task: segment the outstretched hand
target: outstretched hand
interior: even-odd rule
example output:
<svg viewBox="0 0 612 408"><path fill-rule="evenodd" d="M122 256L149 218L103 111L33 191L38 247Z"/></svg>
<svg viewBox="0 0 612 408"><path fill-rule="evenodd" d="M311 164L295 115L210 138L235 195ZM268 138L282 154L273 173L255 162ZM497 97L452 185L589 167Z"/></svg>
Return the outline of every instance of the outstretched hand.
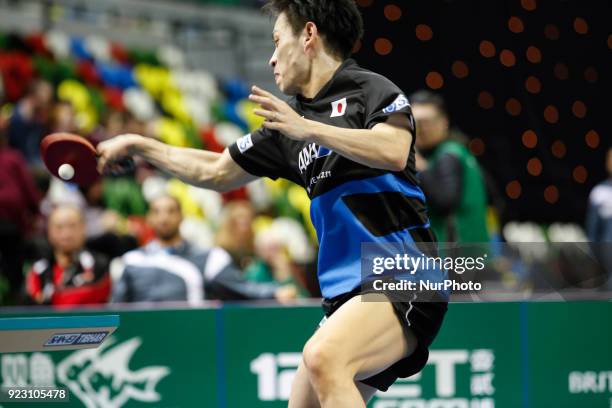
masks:
<svg viewBox="0 0 612 408"><path fill-rule="evenodd" d="M117 175L133 169L134 164L130 156L133 155L133 148L141 136L132 134L126 134L117 136L102 142L97 145L97 152L98 158L97 169L100 174L109 175Z"/></svg>
<svg viewBox="0 0 612 408"><path fill-rule="evenodd" d="M261 109L255 109L253 113L266 119L263 125L266 128L279 131L291 139L302 141L308 141L310 137L310 126L309 121L298 114L284 101L269 92L262 89L256 86L252 86L252 92L249 96L249 100L260 105Z"/></svg>

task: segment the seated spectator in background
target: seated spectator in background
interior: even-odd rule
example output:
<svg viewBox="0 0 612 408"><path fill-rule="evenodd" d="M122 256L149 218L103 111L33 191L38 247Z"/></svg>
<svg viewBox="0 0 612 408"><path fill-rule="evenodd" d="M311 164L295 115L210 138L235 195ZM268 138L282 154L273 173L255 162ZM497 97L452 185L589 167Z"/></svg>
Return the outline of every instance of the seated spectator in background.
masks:
<svg viewBox="0 0 612 408"><path fill-rule="evenodd" d="M79 186L79 190L83 197L84 201L84 216L86 224L86 246L90 249L102 253L112 259L120 256L130 250L136 249L138 245L136 238L129 234L125 233L126 227L126 220L114 210L106 208L103 200L104 184L101 177L88 186Z"/></svg>
<svg viewBox="0 0 612 408"><path fill-rule="evenodd" d="M255 216L255 212L250 202L243 200L236 200L229 203L224 207L215 240L217 245L225 249L232 257L235 263L242 269L248 266L251 262L254 255L254 234L252 226Z"/></svg>
<svg viewBox="0 0 612 408"><path fill-rule="evenodd" d="M26 94L21 101L16 104L11 116L8 131L9 142L11 146L15 148L21 152L30 166L38 167L42 167L42 162L40 158L39 147L40 142L49 130L49 120L53 98L53 89L51 84L44 80L36 79L29 86Z"/></svg>
<svg viewBox="0 0 612 408"><path fill-rule="evenodd" d="M38 206L41 199L41 195L36 186L32 175L22 154L18 151L7 146L3 131L6 125L5 121L0 117L0 278L8 280L8 293L0 293L0 303L14 303L19 301L18 297L23 290L24 275L22 270L24 261L26 241L34 226L33 224L38 214Z"/></svg>
<svg viewBox="0 0 612 408"><path fill-rule="evenodd" d="M589 196L589 202L586 219L586 231L589 241L597 244L593 246L596 257L606 270L609 276L612 272L612 147L608 149L606 165L608 174L608 178L594 187ZM608 285L608 289L612 291L612 279L610 279Z"/></svg>
<svg viewBox="0 0 612 408"><path fill-rule="evenodd" d="M76 133L78 130L76 122L76 115L75 111L73 107L69 102L63 101L58 101L53 108L51 122L51 129L50 133L61 132Z"/></svg>
<svg viewBox="0 0 612 408"><path fill-rule="evenodd" d="M295 297L295 288L281 286L277 284L260 284L246 281L228 253L223 247L215 247L209 250L201 250L183 239L180 233L180 225L183 219L182 212L179 201L173 197L164 195L151 201L148 217L148 222L156 233L157 239L137 250L129 252L113 265L113 277L114 283L113 302L172 301L187 301L195 305L204 299L237 300L246 299L271 299L286 300Z"/></svg>
<svg viewBox="0 0 612 408"><path fill-rule="evenodd" d="M70 305L103 303L107 302L111 291L111 284L107 258L84 248L85 240L85 223L82 211L75 206L59 206L52 210L48 220L48 239L51 246L51 252L48 257L38 260L33 266L27 277L27 293L33 302L37 304L48 304L60 306Z"/></svg>
<svg viewBox="0 0 612 408"><path fill-rule="evenodd" d="M274 282L293 285L297 288L300 297L309 297L310 295L307 289L306 274L304 265L313 261L314 253L306 235L295 221L291 219L277 218L271 225L262 231L258 232L255 238L255 257L245 270L245 277L249 280L255 282Z"/></svg>
<svg viewBox="0 0 612 408"><path fill-rule="evenodd" d="M128 112L122 112L109 108L104 114L100 123L92 133L89 138L91 142L95 145L111 137L124 133L127 120L128 120Z"/></svg>
<svg viewBox="0 0 612 408"><path fill-rule="evenodd" d="M442 97L427 91L420 91L409 97L417 124L416 146L418 150L416 157L416 165L421 186L427 198L430 222L439 242L490 242L486 224L487 198L483 176L477 161L465 145L452 138L449 129L449 120Z"/></svg>
<svg viewBox="0 0 612 408"><path fill-rule="evenodd" d="M107 208L111 209L125 217L132 215L145 215L147 212L147 204L142 192L142 188L138 181L135 179L133 174L126 174L120 177L109 177L104 180L104 201Z"/></svg>

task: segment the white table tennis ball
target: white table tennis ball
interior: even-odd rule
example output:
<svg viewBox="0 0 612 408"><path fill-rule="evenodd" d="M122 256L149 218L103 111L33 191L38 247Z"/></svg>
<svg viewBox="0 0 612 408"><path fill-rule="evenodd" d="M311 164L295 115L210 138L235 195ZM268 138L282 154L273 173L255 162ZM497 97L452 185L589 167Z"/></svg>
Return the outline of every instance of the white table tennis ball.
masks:
<svg viewBox="0 0 612 408"><path fill-rule="evenodd" d="M69 164L65 163L60 166L58 170L58 175L64 180L69 180L73 178L74 174L74 167Z"/></svg>

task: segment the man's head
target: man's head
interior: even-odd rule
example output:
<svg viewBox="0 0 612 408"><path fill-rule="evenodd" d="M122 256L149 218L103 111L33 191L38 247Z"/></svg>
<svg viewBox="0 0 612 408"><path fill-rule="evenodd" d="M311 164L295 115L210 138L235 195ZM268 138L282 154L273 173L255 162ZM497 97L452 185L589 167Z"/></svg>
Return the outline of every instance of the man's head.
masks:
<svg viewBox="0 0 612 408"><path fill-rule="evenodd" d="M417 136L415 141L417 148L427 150L433 148L443 141L448 137L449 123L444 101L442 97L431 92L423 90L416 93L410 96L410 100L413 114L417 124Z"/></svg>
<svg viewBox="0 0 612 408"><path fill-rule="evenodd" d="M297 94L309 81L312 65L315 60L324 56L341 61L346 59L351 55L352 49L363 33L363 22L358 9L353 0L269 0L263 10L276 18L273 33L273 39L275 46L275 50L269 62L273 69L276 83L282 92L289 95Z"/></svg>
<svg viewBox="0 0 612 408"><path fill-rule="evenodd" d="M55 207L49 216L48 223L48 239L54 251L66 254L71 254L80 250L84 245L86 237L86 233L84 217L80 209L76 207L67 205Z"/></svg>
<svg viewBox="0 0 612 408"><path fill-rule="evenodd" d="M255 212L249 201L233 201L225 206L217 234L216 241L218 245L235 254L251 253L253 251L254 239L252 226L255 216Z"/></svg>
<svg viewBox="0 0 612 408"><path fill-rule="evenodd" d="M179 201L174 197L167 195L162 195L152 200L150 204L148 215L148 222L154 231L157 237L162 241L170 241L180 237L180 226L183 220L182 209Z"/></svg>
<svg viewBox="0 0 612 408"><path fill-rule="evenodd" d="M76 122L76 114L74 108L69 102L61 101L56 103L53 109L52 116L52 130L55 132L73 132L77 131Z"/></svg>
<svg viewBox="0 0 612 408"><path fill-rule="evenodd" d="M27 91L27 96L31 101L35 110L45 109L50 105L53 99L53 88L51 84L47 81L42 79L36 79L29 84Z"/></svg>
<svg viewBox="0 0 612 408"><path fill-rule="evenodd" d="M606 167L608 172L609 176L612 177L612 148L611 146L608 150L607 155Z"/></svg>

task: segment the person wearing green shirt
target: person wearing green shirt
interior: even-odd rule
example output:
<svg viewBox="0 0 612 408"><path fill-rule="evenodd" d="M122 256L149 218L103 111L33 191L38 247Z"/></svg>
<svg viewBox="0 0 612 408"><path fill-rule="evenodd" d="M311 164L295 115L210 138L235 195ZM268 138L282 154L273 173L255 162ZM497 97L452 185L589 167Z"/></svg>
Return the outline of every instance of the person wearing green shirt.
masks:
<svg viewBox="0 0 612 408"><path fill-rule="evenodd" d="M416 157L416 164L420 182L427 199L430 222L439 242L478 243L490 242L486 223L487 209L487 196L483 174L478 163L465 144L453 136L449 126L449 120L443 97L428 91L420 91L409 97L417 124L416 146L418 150Z"/></svg>

